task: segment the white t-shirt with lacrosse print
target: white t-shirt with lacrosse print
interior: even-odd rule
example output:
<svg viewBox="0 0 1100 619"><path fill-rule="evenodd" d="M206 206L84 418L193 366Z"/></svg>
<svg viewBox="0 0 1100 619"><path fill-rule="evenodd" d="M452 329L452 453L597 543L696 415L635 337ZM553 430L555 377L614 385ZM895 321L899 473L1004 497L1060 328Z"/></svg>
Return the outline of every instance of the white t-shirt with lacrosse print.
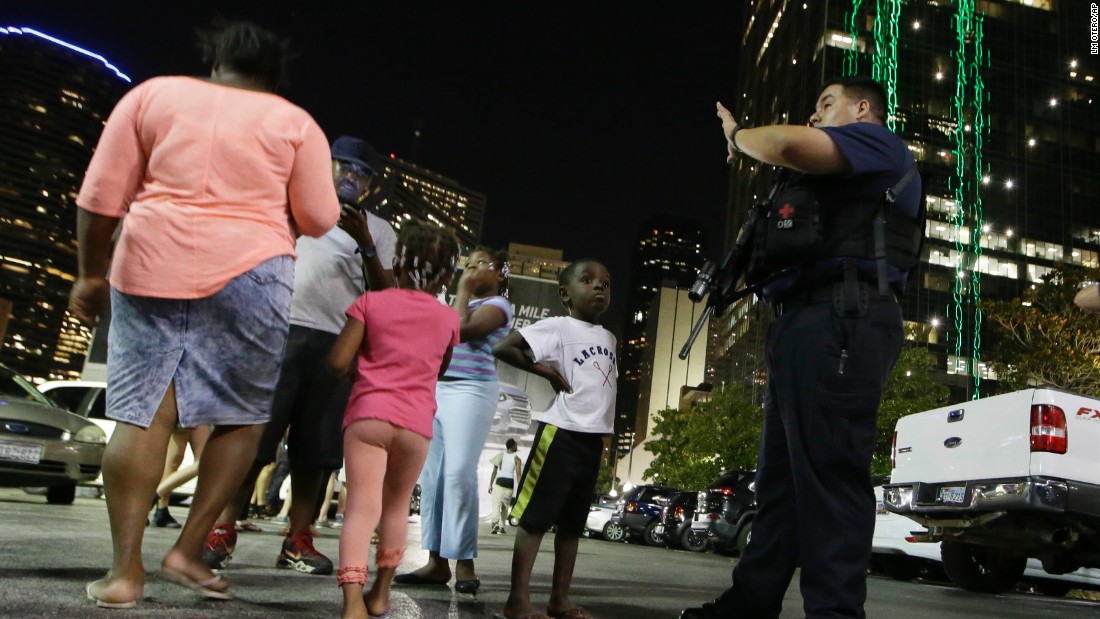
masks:
<svg viewBox="0 0 1100 619"><path fill-rule="evenodd" d="M535 362L543 362L557 370L567 380L573 391L558 393L550 407L538 417L539 421L568 430L587 433L608 434L613 432L614 414L618 368L617 343L615 337L602 326L586 322L570 317L553 317L542 320L518 330L533 351Z"/></svg>

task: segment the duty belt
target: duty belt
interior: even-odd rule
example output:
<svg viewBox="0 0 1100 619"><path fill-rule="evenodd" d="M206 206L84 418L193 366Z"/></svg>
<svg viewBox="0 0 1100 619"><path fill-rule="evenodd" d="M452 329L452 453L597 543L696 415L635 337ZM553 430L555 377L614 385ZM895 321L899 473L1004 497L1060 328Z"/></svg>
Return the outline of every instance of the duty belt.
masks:
<svg viewBox="0 0 1100 619"><path fill-rule="evenodd" d="M810 289L788 293L782 301L772 302L775 317L777 318L789 312L809 306L823 303L840 304L845 282L841 281L835 281ZM877 285L864 281L860 281L855 284L858 294L866 300L887 300L896 302L896 296L891 292L884 297L880 295Z"/></svg>

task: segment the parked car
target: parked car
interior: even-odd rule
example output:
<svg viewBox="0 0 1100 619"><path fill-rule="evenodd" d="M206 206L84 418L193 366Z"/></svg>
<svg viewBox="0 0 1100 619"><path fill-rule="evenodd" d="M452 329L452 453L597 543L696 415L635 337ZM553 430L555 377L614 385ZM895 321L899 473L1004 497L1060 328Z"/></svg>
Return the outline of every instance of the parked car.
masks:
<svg viewBox="0 0 1100 619"><path fill-rule="evenodd" d="M72 380L74 381L48 381L38 386L39 391L56 404L90 421L102 429L108 442L117 422L106 417L106 382L98 381ZM196 480L192 479L173 491L173 496L190 496L194 494ZM194 455L188 444L180 468L186 467L194 463ZM99 474L90 484L102 487L102 478Z"/></svg>
<svg viewBox="0 0 1100 619"><path fill-rule="evenodd" d="M712 547L721 552L728 553L739 553L746 547L751 536L752 523L755 516L754 471L725 472L704 490L698 493L697 506L690 530L694 536L709 539ZM696 539L688 543L698 544L700 540Z"/></svg>
<svg viewBox="0 0 1100 619"><path fill-rule="evenodd" d="M490 430L499 433L524 433L528 430L531 420L532 411L527 393L518 387L507 383L500 383L496 412Z"/></svg>
<svg viewBox="0 0 1100 619"><path fill-rule="evenodd" d="M657 532L663 534L667 545L671 548L702 552L706 550L709 544L708 537L696 535L691 527L698 500L698 492L692 491L685 491L675 494L662 509Z"/></svg>
<svg viewBox="0 0 1100 619"><path fill-rule="evenodd" d="M661 510L671 497L680 491L674 488L652 485L643 485L630 489L616 509L616 514L613 519L623 527L628 535L639 537L649 546L664 546L664 531L659 529Z"/></svg>
<svg viewBox="0 0 1100 619"><path fill-rule="evenodd" d="M47 501L52 504L72 504L77 484L94 480L100 473L106 438L104 431L95 424L56 405L30 382L7 367L0 365L0 485L9 487L32 486L46 486Z"/></svg>
<svg viewBox="0 0 1100 619"><path fill-rule="evenodd" d="M610 522L616 511L616 506L612 504L605 504L595 503L590 506L589 514L585 526L585 532L590 537L600 536L611 541L622 541L625 537L625 531L621 525L617 524L608 529Z"/></svg>
<svg viewBox="0 0 1100 619"><path fill-rule="evenodd" d="M872 551L871 570L898 580L911 580L921 576L929 577L939 580L948 580L942 564L941 543L919 542L915 533L924 533L924 527L909 518L887 511L883 503L883 487L875 487L876 503L876 517ZM1082 568L1068 574L1054 575L1043 570L1041 562L1035 559L1028 559L1020 583L1046 595L1057 596L1064 595L1074 588L1100 590L1100 569Z"/></svg>

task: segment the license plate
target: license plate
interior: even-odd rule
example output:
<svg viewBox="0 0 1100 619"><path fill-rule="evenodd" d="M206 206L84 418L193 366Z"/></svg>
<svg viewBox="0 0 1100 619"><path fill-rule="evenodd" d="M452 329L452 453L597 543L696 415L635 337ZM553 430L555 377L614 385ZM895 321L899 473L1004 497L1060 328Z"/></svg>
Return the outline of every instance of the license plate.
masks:
<svg viewBox="0 0 1100 619"><path fill-rule="evenodd" d="M941 503L950 504L964 504L966 487L944 487L939 489L939 499Z"/></svg>
<svg viewBox="0 0 1100 619"><path fill-rule="evenodd" d="M663 524L657 524L654 528L654 533L659 535L664 534L665 528Z"/></svg>
<svg viewBox="0 0 1100 619"><path fill-rule="evenodd" d="M41 458L42 446L38 444L0 441L0 460L14 461L23 463L38 464Z"/></svg>

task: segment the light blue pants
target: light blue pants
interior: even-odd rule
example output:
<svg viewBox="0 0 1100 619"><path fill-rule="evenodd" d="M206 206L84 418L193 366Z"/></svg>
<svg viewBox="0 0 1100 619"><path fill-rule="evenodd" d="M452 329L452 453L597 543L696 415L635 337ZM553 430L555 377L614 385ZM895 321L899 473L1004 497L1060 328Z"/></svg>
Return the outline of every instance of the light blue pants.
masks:
<svg viewBox="0 0 1100 619"><path fill-rule="evenodd" d="M433 433L426 461L420 476L422 547L449 560L467 560L477 557L479 498L477 483L477 465L485 444L496 408L499 390L497 381L460 380L438 382L436 392L438 408L433 422Z"/></svg>

